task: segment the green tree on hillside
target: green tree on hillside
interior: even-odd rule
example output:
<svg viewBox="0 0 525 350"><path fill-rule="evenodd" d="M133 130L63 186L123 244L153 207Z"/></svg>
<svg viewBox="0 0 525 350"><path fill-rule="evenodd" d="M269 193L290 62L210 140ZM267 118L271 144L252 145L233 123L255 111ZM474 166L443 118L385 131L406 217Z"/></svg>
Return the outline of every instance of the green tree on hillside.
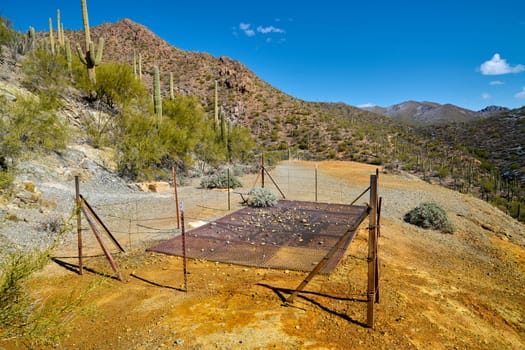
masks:
<svg viewBox="0 0 525 350"><path fill-rule="evenodd" d="M111 62L102 64L97 69L97 80L94 89L97 98L103 102L109 107L114 109L117 108L121 109L129 107L133 104L137 105L144 104L148 97L147 91L143 83L135 78L131 65L124 63L115 63Z"/></svg>
<svg viewBox="0 0 525 350"><path fill-rule="evenodd" d="M65 57L59 54L55 55L42 48L36 48L30 52L22 62L23 82L26 87L40 98L45 109L56 109L60 107L62 103L62 97L70 83L67 62Z"/></svg>

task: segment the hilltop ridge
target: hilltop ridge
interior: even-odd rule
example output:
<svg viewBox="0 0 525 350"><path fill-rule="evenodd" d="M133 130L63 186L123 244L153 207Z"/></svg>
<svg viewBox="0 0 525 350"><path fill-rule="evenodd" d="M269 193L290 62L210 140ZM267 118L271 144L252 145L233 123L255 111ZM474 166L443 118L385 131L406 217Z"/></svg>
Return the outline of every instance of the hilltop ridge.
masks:
<svg viewBox="0 0 525 350"><path fill-rule="evenodd" d="M408 123L418 125L429 125L472 122L482 118L494 116L502 112L508 111L508 108L497 106L489 106L479 111L474 111L450 104L441 104L434 102L425 101L421 102L415 101L406 101L401 103L386 107L375 106L363 107L362 108L369 111L398 120Z"/></svg>
<svg viewBox="0 0 525 350"><path fill-rule="evenodd" d="M315 103L299 100L281 91L262 80L240 62L224 56L215 57L207 53L189 52L176 48L157 36L146 27L129 19L123 19L116 23L107 23L90 29L95 42L100 37L105 38L104 61L126 62L132 65L134 51L142 56L143 79L147 87L151 86L153 66L157 65L161 72L161 84L165 97L168 91L169 73L173 73L175 94L192 95L198 96L208 113L213 110L215 80L219 84L219 105L230 122L248 127L266 148L275 149L297 145L304 139L304 147L309 142L318 146L312 149L321 157L329 155L326 149L339 142L341 137L351 137L351 131L341 128L334 141L335 134L326 129L337 128L339 121L346 122L351 118L359 119L364 123L396 126L397 122L385 117L344 104L326 103ZM68 31L67 35L75 42L82 42L82 31ZM310 128L301 131L301 136L297 131L301 125L318 123L317 131Z"/></svg>

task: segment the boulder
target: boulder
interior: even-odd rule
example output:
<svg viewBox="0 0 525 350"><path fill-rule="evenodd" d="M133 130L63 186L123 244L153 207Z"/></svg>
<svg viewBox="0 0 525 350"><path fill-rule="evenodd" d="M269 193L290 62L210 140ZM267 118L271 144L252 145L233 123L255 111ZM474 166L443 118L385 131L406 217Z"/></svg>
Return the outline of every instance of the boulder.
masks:
<svg viewBox="0 0 525 350"><path fill-rule="evenodd" d="M143 192L156 192L154 193L166 192L170 191L170 187L169 183L160 181L156 181L158 182L143 182L135 183L128 185L131 189L136 189Z"/></svg>

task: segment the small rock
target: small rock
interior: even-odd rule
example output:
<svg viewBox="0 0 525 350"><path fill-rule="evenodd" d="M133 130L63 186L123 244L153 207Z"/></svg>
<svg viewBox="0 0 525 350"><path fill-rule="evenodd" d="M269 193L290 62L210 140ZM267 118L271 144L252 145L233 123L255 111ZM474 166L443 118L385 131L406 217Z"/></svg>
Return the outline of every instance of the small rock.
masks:
<svg viewBox="0 0 525 350"><path fill-rule="evenodd" d="M486 223L482 223L481 226L482 228L491 232L496 232L496 229L491 225Z"/></svg>

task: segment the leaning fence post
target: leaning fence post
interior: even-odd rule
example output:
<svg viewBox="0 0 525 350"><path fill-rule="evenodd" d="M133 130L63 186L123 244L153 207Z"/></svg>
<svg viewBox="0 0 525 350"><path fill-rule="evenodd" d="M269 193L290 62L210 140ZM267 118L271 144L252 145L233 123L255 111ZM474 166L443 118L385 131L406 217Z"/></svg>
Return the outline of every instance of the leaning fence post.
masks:
<svg viewBox="0 0 525 350"><path fill-rule="evenodd" d="M76 206L77 228L78 249L79 261L79 274L82 275L83 273L83 260L82 243L81 210L80 187L79 181L79 177L77 174L75 177L75 198Z"/></svg>
<svg viewBox="0 0 525 350"><path fill-rule="evenodd" d="M173 178L174 192L176 208L176 213L177 227L179 230L180 226L180 221L179 206L178 195L177 186L177 182L176 169L174 165L172 168Z"/></svg>
<svg viewBox="0 0 525 350"><path fill-rule="evenodd" d="M371 175L370 180L370 206L371 208L369 216L369 228L368 251L368 277L367 300L367 326L373 329L375 318L375 310L374 310L376 299L376 279L377 275L376 271L377 265L376 266L377 252L377 207L378 203L377 192L377 175Z"/></svg>

